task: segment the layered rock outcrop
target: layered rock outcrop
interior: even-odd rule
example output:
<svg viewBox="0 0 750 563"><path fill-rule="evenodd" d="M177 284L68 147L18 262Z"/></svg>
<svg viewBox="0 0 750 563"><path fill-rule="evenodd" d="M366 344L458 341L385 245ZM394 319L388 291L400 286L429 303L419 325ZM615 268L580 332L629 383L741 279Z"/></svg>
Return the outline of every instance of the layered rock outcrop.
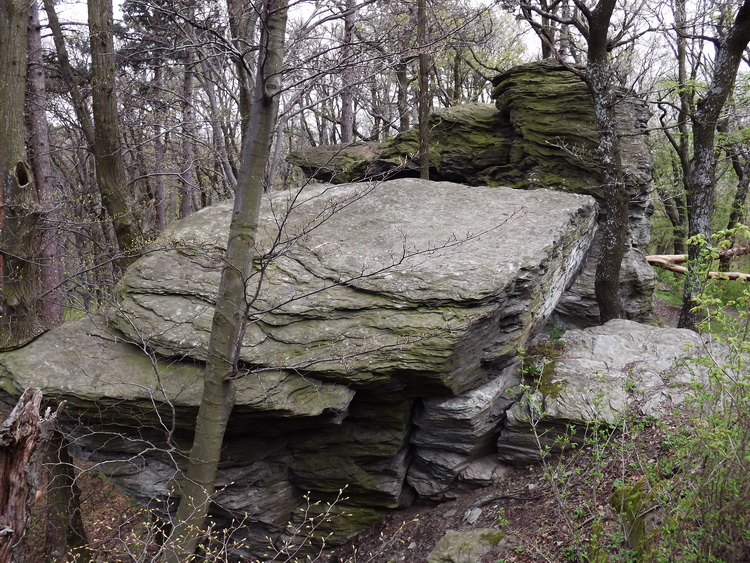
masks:
<svg viewBox="0 0 750 563"><path fill-rule="evenodd" d="M327 541L344 541L387 508L409 504L416 494L439 499L458 478L472 485L491 478L497 465L496 442L519 379L513 367L517 348L525 345L548 317L581 266L594 235L597 209L591 197L545 190L523 191L404 179L385 183L307 186L302 192L274 192L265 203L259 238L260 260L247 288L252 304L241 356L245 376L238 381L237 404L230 419L213 515L219 524L242 520L241 534L256 557L267 548L265 537L279 538L308 490L317 498L332 499L345 487L347 500L336 504L343 516L329 523L337 534ZM201 390L201 377L232 205L225 202L172 225L152 250L127 270L117 289L117 302L105 313L63 325L19 350L0 355L0 390L12 397L28 386L42 387L49 401L66 400L66 427L75 457L91 461L141 501L166 510L190 441Z"/></svg>
<svg viewBox="0 0 750 563"><path fill-rule="evenodd" d="M590 95L585 84L577 77L553 61L543 61L513 68L493 80L495 105L471 104L436 110L430 118L431 179L455 181L471 185L506 186L523 189L547 188L603 198L599 159L595 154L598 138ZM648 111L645 102L622 91L616 110L622 145L622 158L630 205L630 238L623 266L621 291L628 318L643 321L651 316L655 278L642 253L650 238L649 186L651 175L651 157L646 141ZM306 175L326 181L343 182L419 175L417 130L409 130L384 143L329 146L302 149L289 154L288 161L302 168ZM571 327L598 325L598 310L593 289L594 270L599 256L599 244L594 244L583 276L561 299L556 312L558 320Z"/></svg>

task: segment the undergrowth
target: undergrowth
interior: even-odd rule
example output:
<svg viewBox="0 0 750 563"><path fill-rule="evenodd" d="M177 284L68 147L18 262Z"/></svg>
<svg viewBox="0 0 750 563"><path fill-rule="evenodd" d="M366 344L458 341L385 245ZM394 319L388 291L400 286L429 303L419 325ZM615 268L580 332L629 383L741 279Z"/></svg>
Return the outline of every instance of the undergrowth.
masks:
<svg viewBox="0 0 750 563"><path fill-rule="evenodd" d="M644 418L633 411L608 426L571 428L551 444L540 428L535 432L545 475L567 537L553 552L548 545L530 545L539 560L575 562L721 562L736 563L750 561L750 291L746 283L706 279L696 310L704 320L700 327L708 342L704 349L694 351L692 362L702 376L679 411L668 413L659 420ZM643 448L643 432L659 438L658 451ZM524 368L540 386L545 364ZM639 391L631 386L629 394ZM669 288L671 280L663 279Z"/></svg>

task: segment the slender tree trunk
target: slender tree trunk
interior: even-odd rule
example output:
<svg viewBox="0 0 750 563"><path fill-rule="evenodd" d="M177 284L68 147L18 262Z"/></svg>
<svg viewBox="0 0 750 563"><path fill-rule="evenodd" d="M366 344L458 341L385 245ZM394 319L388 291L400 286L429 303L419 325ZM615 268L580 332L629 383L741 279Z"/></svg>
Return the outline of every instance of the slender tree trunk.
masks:
<svg viewBox="0 0 750 563"><path fill-rule="evenodd" d="M254 45L252 40L257 20L256 0L251 1L233 0L227 0L230 30L232 34L232 43L236 52L234 57L239 86L239 103L241 119L242 135L243 140L246 133L251 112L253 96L252 87L253 60L251 55Z"/></svg>
<svg viewBox="0 0 750 563"><path fill-rule="evenodd" d="M370 90L371 105L374 113L373 119L373 123L370 136L370 140L376 142L380 141L383 129L382 109L378 101L378 94L376 86L373 84Z"/></svg>
<svg viewBox="0 0 750 563"><path fill-rule="evenodd" d="M352 87L354 80L354 69L353 65L354 47L353 43L356 12L356 0L345 0L344 30L342 55L344 67L341 74L342 78L341 105L342 103L341 116L341 142L347 144L353 142L354 120L354 104L353 100Z"/></svg>
<svg viewBox="0 0 750 563"><path fill-rule="evenodd" d="M63 310L62 297L59 289L62 279L57 242L57 208L54 195L53 177L48 124L46 116L47 102L41 34L38 6L36 2L29 2L28 37L28 73L27 100L28 146L30 153L30 161L37 193L36 198L40 205L42 214L38 237L37 251L39 256L40 278L40 296L37 308L42 321L47 326L56 326L61 323Z"/></svg>
<svg viewBox="0 0 750 563"><path fill-rule="evenodd" d="M220 117L223 113L219 105L214 87L214 84L210 77L214 73L208 61L204 59L202 62L203 72L206 78L202 82L203 89L208 99L211 110L211 125L213 136L213 146L223 171L228 184L233 185L237 182L230 158L230 153L228 147L220 121Z"/></svg>
<svg viewBox="0 0 750 563"><path fill-rule="evenodd" d="M419 97L418 101L419 123L419 158L420 178L429 180L430 174L429 145L429 61L426 44L427 40L426 23L426 0L417 0L417 39L419 47Z"/></svg>
<svg viewBox="0 0 750 563"><path fill-rule="evenodd" d="M157 168L154 178L154 185L153 192L156 230L162 232L166 226L166 195L164 181L163 177ZM165 160L165 152L162 123L164 118L158 110L154 116L154 156L156 168L160 167ZM154 68L154 84L157 91L160 95L164 88L161 61L157 60L157 64Z"/></svg>
<svg viewBox="0 0 750 563"><path fill-rule="evenodd" d="M197 180L195 172L194 142L195 136L195 121L193 104L194 80L194 51L189 47L185 54L185 66L183 75L182 108L182 128L181 147L183 163L180 178L180 217L184 218L192 214L194 210L192 194L197 190Z"/></svg>
<svg viewBox="0 0 750 563"><path fill-rule="evenodd" d="M686 0L678 0L674 12L677 31L677 42L679 97L680 102L678 114L677 134L678 138L674 140L670 139L677 153L678 163L673 163L674 168L679 164L682 171L681 178L684 196L675 200L677 224L673 223L674 227L673 236L675 253L685 253L688 227L687 207L692 196L692 162L690 158L691 131L689 125L689 118L694 97L694 91L691 85L693 81L688 79L687 66L687 37Z"/></svg>
<svg viewBox="0 0 750 563"><path fill-rule="evenodd" d="M684 202L680 196L668 197L664 196L662 200L667 216L671 223L673 232L672 241L672 249L674 254L685 254L686 225L687 217Z"/></svg>
<svg viewBox="0 0 750 563"><path fill-rule="evenodd" d="M94 138L93 149L96 165L96 176L103 203L111 220L120 249L130 254L123 262L130 262L136 257L132 253L143 245L144 241L140 215L128 196L128 190L123 160L115 84L115 56L113 34L112 0L88 0L88 14L92 63L92 104L94 120Z"/></svg>
<svg viewBox="0 0 750 563"><path fill-rule="evenodd" d="M690 238L701 236L709 243L712 235L711 220L714 205L716 161L715 136L719 118L725 103L733 88L742 55L750 40L750 0L745 0L737 13L733 24L726 36L717 40L711 82L706 93L697 103L693 121L693 147L692 190L689 208L689 233ZM697 299L703 289L703 281L701 273L708 265L701 255L701 244L691 244L688 248L688 267L683 294L683 303L678 324L682 328L696 329L697 315L695 308L698 304Z"/></svg>
<svg viewBox="0 0 750 563"><path fill-rule="evenodd" d="M730 231L736 227L742 222L745 211L745 204L750 186L750 159L743 145L737 141L733 141L728 148L727 155L730 159L734 171L737 177L737 188L733 199L729 218L726 229ZM725 255L720 257L719 262L719 271L726 272L730 270L731 258ZM734 244L734 237L731 238L732 244Z"/></svg>
<svg viewBox="0 0 750 563"><path fill-rule="evenodd" d="M50 556L56 561L64 561L68 553L75 554L75 563L86 563L92 559L89 545L81 514L81 493L76 481L73 462L69 454L67 441L61 432L55 431L51 437L48 447L47 465L48 469L47 498L47 523L45 543Z"/></svg>
<svg viewBox="0 0 750 563"><path fill-rule="evenodd" d="M409 129L410 125L408 99L408 93L409 81L407 73L407 63L401 60L395 64L395 70L397 82L397 109L399 116L399 132L403 132Z"/></svg>
<svg viewBox="0 0 750 563"><path fill-rule="evenodd" d="M216 304L208 350L203 395L196 423L196 429L185 478L182 482L181 495L175 524L165 549L164 561L178 563L194 552L211 501L226 425L235 401L235 384L233 378L238 372L239 354L251 304L248 300L248 284L251 278L260 205L265 186L266 169L278 107L287 16L287 0L265 0L262 13L263 31L259 47L254 102L249 126L254 133L246 137L238 180L225 260Z"/></svg>
<svg viewBox="0 0 750 563"><path fill-rule="evenodd" d="M277 180L279 165L282 159L283 139L284 134L288 129L287 125L289 120L288 116L284 115L283 117L279 118L275 128L275 134L274 132L275 141L273 144L273 151L268 170L268 178L266 186L266 191L273 189Z"/></svg>
<svg viewBox="0 0 750 563"><path fill-rule="evenodd" d="M53 38L58 58L58 65L71 98L73 108L86 140L89 149L93 150L94 140L94 127L84 101L84 97L79 88L71 65L61 26L54 6L54 0L43 0L48 22Z"/></svg>

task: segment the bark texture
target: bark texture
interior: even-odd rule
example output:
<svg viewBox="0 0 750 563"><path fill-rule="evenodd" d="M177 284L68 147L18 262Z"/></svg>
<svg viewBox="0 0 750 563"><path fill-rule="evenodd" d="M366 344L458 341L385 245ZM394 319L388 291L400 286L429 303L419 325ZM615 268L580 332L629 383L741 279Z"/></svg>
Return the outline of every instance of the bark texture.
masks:
<svg viewBox="0 0 750 563"><path fill-rule="evenodd" d="M583 77L592 95L594 110L599 136L597 151L601 160L604 185L603 211L605 216L602 235L602 251L595 278L595 293L600 312L601 323L623 316L619 289L621 266L628 238L628 196L623 176L619 134L615 112L615 89L614 70L609 59L609 40L608 33L611 19L616 4L616 0L601 0L592 11L585 13L588 23L588 63Z"/></svg>
<svg viewBox="0 0 750 563"><path fill-rule="evenodd" d="M93 149L96 166L96 176L102 200L113 226L119 247L123 252L130 253L143 245L144 241L140 217L135 206L129 201L125 170L122 154L121 140L115 83L115 55L113 33L112 0L89 0L88 11L92 65L92 105L94 120L94 138ZM125 263L132 261L133 255L125 259Z"/></svg>
<svg viewBox="0 0 750 563"><path fill-rule="evenodd" d="M420 51L419 56L419 98L418 102L419 124L419 163L421 179L429 180L430 174L429 141L429 82L428 78L429 62L426 50L426 18L426 0L418 0L417 7L417 34Z"/></svg>
<svg viewBox="0 0 750 563"><path fill-rule="evenodd" d="M33 391L27 388L0 430L0 561L23 561L23 539L30 512L31 503L37 483L39 467L32 467L32 458L46 425L54 424L55 415L48 412L45 416L40 417L42 394L39 390Z"/></svg>
<svg viewBox="0 0 750 563"><path fill-rule="evenodd" d="M27 3L19 0L8 0L0 6L0 126L0 225L0 263L2 275L0 279L0 349L14 348L28 342L43 331L36 309L40 275L34 245L41 211L36 198L34 178L26 158L24 113L27 70Z"/></svg>
<svg viewBox="0 0 750 563"><path fill-rule="evenodd" d="M35 180L36 197L41 209L41 218L36 246L39 259L40 277L40 294L37 305L37 309L43 323L47 326L56 326L61 323L63 310L60 288L62 279L58 250L56 225L57 217L53 184L53 177L48 123L46 116L47 102L41 32L37 2L31 2L29 6L28 27L28 75L26 109L26 117L28 126L30 162Z"/></svg>

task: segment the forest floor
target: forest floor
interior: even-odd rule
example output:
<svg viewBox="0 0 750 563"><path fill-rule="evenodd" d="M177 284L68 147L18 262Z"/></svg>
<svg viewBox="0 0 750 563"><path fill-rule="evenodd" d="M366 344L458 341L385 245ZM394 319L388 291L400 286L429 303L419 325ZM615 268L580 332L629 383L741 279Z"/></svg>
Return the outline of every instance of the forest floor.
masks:
<svg viewBox="0 0 750 563"><path fill-rule="evenodd" d="M381 521L346 545L319 553L310 560L338 563L360 563L423 562L448 530L464 531L479 528L497 529L494 539L497 543L478 563L550 561L555 562L573 560L574 554L586 550L595 525L600 536L610 538L614 543L606 548L614 555L626 548L616 545L617 538L622 538L620 519L609 503L615 484L637 482L659 458L669 453L661 447L667 434L678 422L662 419L659 424L638 424L614 434L604 450L597 447L583 448L567 456L550 456L544 464L525 467L507 467L504 477L489 487L473 490L452 489L441 503L418 503L407 508L390 511ZM138 537L144 535L146 512L95 471L85 471L80 480L82 512L93 560L110 563L152 560L142 550ZM29 547L25 561L31 563L52 561L45 551L44 501L41 497L29 534ZM675 327L679 310L660 298L655 307L655 323Z"/></svg>

